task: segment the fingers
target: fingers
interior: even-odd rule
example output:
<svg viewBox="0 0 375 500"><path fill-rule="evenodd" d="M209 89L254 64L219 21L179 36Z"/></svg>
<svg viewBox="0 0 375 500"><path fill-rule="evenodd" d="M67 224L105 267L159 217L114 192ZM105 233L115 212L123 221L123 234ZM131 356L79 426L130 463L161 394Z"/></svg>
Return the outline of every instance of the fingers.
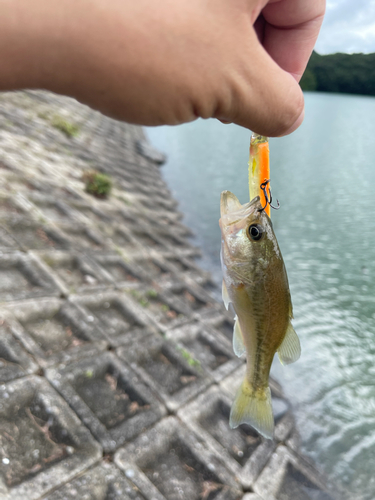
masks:
<svg viewBox="0 0 375 500"><path fill-rule="evenodd" d="M230 121L247 128L259 134L274 137L290 133L297 128L302 122L304 114L304 101L302 91L294 77L280 67L268 54L257 39L255 33L251 35L257 40L250 41L248 53L251 53L251 62L231 74L230 85L232 89L231 99L218 109L217 117L225 121Z"/></svg>
<svg viewBox="0 0 375 500"><path fill-rule="evenodd" d="M325 0L315 0L311 1L301 0L281 0L277 2L268 4L262 11L264 21L262 42L265 49L276 63L283 69L291 74L299 81L304 71L316 41L322 23L325 10Z"/></svg>
<svg viewBox="0 0 375 500"><path fill-rule="evenodd" d="M199 116L204 118L215 117L227 122L233 122L266 136L278 136L294 130L303 120L303 95L295 79L290 73L297 74L305 63L317 30L311 28L315 10L296 17L292 7L307 3L321 2L322 0L281 0L264 8L263 26L257 23L262 44L256 34L253 24L267 0L217 0L210 2L199 0L164 0L160 4L149 0L141 0L137 2L111 1L111 9L105 9L102 0L65 0L67 5L74 4L75 16L67 16L69 35L62 38L60 52L69 57L55 57L54 67L48 66L54 80L43 86L57 92L66 93L113 117L145 125L174 124L190 121ZM277 43L283 44L287 51L291 48L300 55L287 57L277 48ZM84 24L77 29L85 12L90 12ZM302 40L307 33L311 40L305 45ZM270 8L282 9L280 17Z"/></svg>
<svg viewBox="0 0 375 500"><path fill-rule="evenodd" d="M253 45L251 57L251 66L245 78L250 84L246 96L241 88L234 102L242 102L235 110L234 122L264 135L277 136L289 134L297 128L302 123L304 115L304 104L302 91L297 83L302 75L315 44L323 18L325 6L325 0L277 0L267 4L253 26L257 37L256 42L252 41ZM222 116L224 120L229 118Z"/></svg>

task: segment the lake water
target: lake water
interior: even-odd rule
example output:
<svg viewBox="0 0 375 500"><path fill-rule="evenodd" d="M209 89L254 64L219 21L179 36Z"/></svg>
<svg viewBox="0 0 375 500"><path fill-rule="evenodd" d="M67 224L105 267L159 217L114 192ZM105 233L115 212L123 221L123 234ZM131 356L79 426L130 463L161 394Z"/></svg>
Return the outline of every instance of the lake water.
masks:
<svg viewBox="0 0 375 500"><path fill-rule="evenodd" d="M375 494L375 195L375 98L326 94L306 93L306 121L292 136L270 140L272 192L281 203L281 210L271 212L274 226L287 268L294 307L294 325L302 343L302 357L297 363L283 368L276 359L271 369L292 404L303 443L303 450L332 478L344 488L351 500L374 500ZM199 121L178 127L165 127L146 130L152 143L168 155L168 162L162 169L165 178L179 202L187 224L194 230L197 242L204 251L203 266L212 271L216 280L221 283L220 262L219 200L221 191L227 189L235 193L242 203L248 201L247 161L250 132L234 125L224 125L213 120Z"/></svg>

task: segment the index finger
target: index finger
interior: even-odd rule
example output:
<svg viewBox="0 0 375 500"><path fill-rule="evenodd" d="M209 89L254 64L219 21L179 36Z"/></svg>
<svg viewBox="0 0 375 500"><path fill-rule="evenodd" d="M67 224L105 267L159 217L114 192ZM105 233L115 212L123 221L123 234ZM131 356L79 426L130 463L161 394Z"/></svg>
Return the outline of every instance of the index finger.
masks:
<svg viewBox="0 0 375 500"><path fill-rule="evenodd" d="M298 82L305 69L319 33L323 19L325 10L325 0L280 0L274 3L270 3L266 5L262 12L264 20L262 45L272 58L281 68L294 76Z"/></svg>

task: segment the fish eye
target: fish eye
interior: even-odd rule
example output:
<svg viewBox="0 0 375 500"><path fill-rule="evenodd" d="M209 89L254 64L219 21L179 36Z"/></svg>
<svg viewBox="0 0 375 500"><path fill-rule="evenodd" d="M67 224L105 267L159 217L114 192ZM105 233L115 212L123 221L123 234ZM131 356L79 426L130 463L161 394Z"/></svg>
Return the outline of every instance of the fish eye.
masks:
<svg viewBox="0 0 375 500"><path fill-rule="evenodd" d="M264 232L264 230L262 226L258 224L254 224L249 227L248 232L251 239L255 241L259 241L262 237Z"/></svg>

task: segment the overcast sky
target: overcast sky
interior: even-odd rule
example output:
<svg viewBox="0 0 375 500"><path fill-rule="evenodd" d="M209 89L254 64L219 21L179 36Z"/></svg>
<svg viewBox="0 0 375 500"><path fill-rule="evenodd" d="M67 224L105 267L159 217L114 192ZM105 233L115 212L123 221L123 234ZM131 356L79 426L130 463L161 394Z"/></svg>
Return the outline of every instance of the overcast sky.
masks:
<svg viewBox="0 0 375 500"><path fill-rule="evenodd" d="M318 53L325 54L340 52L352 53L363 52L368 53L375 52L375 0L327 0L327 7L325 19L315 48Z"/></svg>

